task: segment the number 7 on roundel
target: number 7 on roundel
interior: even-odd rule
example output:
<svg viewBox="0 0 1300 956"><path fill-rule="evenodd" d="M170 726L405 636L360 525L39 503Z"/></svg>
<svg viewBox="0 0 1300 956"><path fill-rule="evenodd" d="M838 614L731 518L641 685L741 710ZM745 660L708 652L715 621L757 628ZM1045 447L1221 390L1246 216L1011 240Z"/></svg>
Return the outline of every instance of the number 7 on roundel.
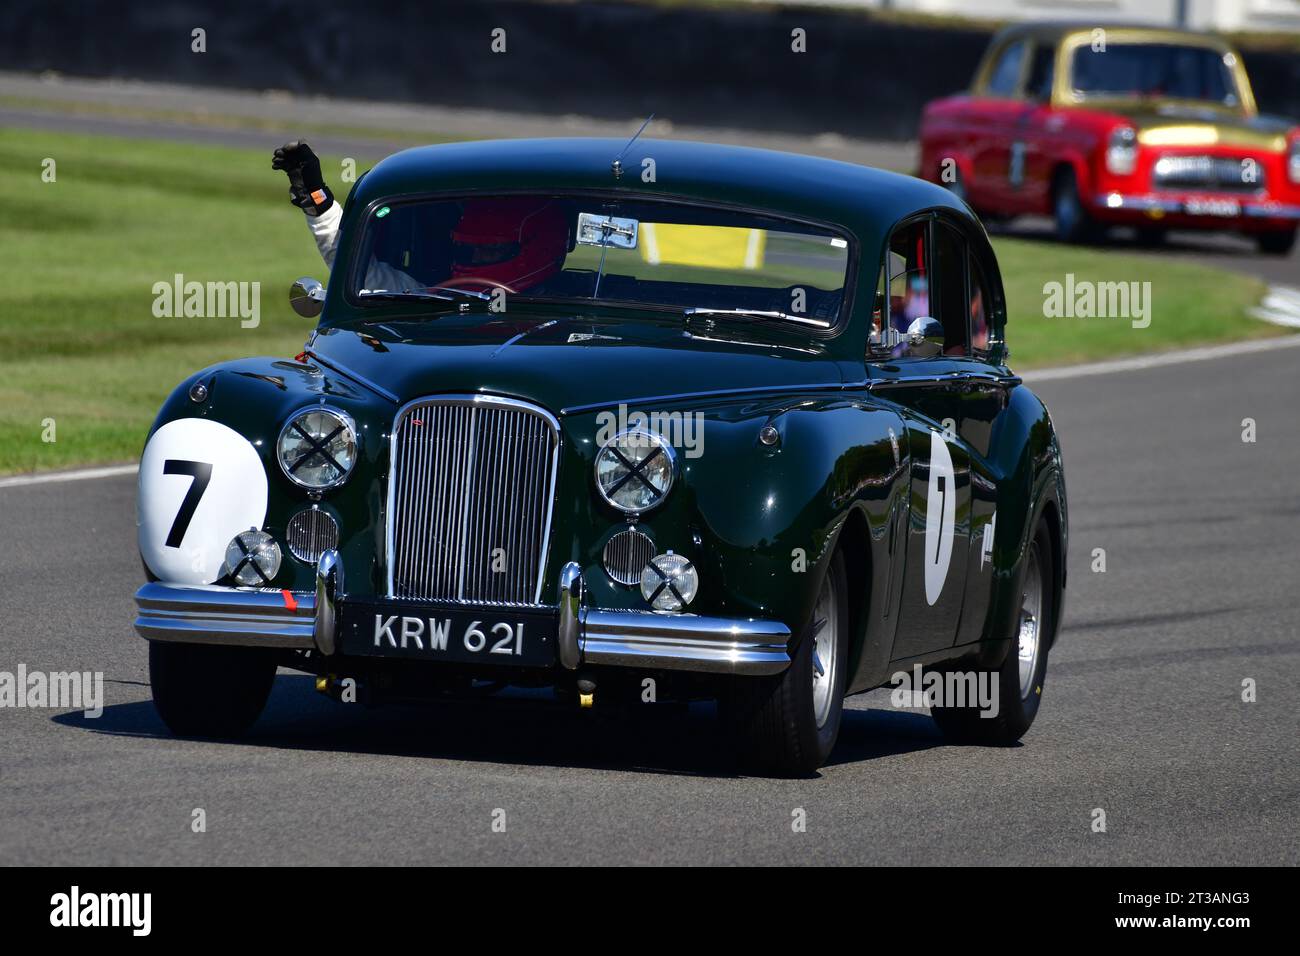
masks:
<svg viewBox="0 0 1300 956"><path fill-rule="evenodd" d="M938 601L945 583L952 555L956 506L955 479L952 459L942 434L932 429L926 519L925 546L925 588L927 603L932 606Z"/></svg>

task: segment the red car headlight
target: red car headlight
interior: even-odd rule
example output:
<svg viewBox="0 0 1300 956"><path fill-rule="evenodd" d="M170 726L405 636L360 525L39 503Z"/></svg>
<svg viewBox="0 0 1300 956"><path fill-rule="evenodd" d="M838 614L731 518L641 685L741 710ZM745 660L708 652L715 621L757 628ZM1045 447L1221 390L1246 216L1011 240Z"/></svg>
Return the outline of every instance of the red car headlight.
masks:
<svg viewBox="0 0 1300 956"><path fill-rule="evenodd" d="M1294 184L1300 185L1300 137L1291 140L1288 151L1287 164L1288 179Z"/></svg>
<svg viewBox="0 0 1300 956"><path fill-rule="evenodd" d="M1109 172L1116 175L1131 175L1135 169L1137 156L1137 136L1135 128L1122 126L1112 131L1106 153L1106 167Z"/></svg>

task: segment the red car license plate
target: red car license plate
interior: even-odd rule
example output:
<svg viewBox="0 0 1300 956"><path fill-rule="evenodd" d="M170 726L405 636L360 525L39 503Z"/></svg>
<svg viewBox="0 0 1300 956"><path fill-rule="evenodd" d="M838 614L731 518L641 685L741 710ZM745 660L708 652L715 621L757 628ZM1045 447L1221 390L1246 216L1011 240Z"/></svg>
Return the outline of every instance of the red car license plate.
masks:
<svg viewBox="0 0 1300 956"><path fill-rule="evenodd" d="M1195 198L1184 201L1184 209L1188 214L1230 218L1240 215L1240 205L1236 200L1212 198Z"/></svg>

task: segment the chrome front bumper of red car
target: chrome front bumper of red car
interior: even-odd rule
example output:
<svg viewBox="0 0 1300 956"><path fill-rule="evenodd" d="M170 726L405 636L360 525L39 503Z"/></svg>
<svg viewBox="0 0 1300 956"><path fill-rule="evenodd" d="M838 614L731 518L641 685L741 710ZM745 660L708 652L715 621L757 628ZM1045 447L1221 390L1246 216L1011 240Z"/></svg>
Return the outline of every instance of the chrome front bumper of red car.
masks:
<svg viewBox="0 0 1300 956"><path fill-rule="evenodd" d="M684 613L672 614L586 607L579 567L571 563L562 570L559 593L557 649L558 666L571 671L583 666L611 666L655 670L680 670L724 674L763 675L779 673L789 666L790 629L781 622L752 618L723 618ZM337 552L327 551L318 562L316 593L148 582L136 592L136 631L148 640L309 650L332 656L337 650L339 607L345 596L342 569Z"/></svg>
<svg viewBox="0 0 1300 956"><path fill-rule="evenodd" d="M1156 216L1166 215L1193 218L1207 225L1231 222L1235 220L1300 220L1300 206L1255 198L1217 195L1193 195L1128 194L1109 192L1098 195L1094 201L1098 210L1116 214L1128 212Z"/></svg>

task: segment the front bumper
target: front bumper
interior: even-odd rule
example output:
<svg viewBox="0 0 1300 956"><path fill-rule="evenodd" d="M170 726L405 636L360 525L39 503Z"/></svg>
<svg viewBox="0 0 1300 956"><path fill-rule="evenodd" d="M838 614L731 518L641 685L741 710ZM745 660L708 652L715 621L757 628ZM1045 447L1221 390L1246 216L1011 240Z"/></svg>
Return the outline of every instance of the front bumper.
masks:
<svg viewBox="0 0 1300 956"><path fill-rule="evenodd" d="M1177 220L1180 225L1191 225L1209 228L1223 228L1231 226L1256 225L1268 222L1284 223L1300 221L1300 206L1257 197L1220 194L1180 194L1158 193L1130 194L1113 191L1099 194L1094 201L1097 217L1107 221L1130 223L1158 221L1165 217ZM1224 212L1234 207L1234 212Z"/></svg>
<svg viewBox="0 0 1300 956"><path fill-rule="evenodd" d="M140 635L151 640L174 642L266 647L309 650L314 647L313 635L316 613L315 595L271 590L147 583L135 595L138 612L135 627Z"/></svg>
<svg viewBox="0 0 1300 956"><path fill-rule="evenodd" d="M558 665L569 672L588 665L759 676L779 673L789 666L790 628L777 621L593 608L585 607L581 574L576 564L569 564L561 575L558 632ZM316 593L148 583L136 592L136 631L148 640L241 646L255 646L317 651L328 657L336 652L338 605L346 600L337 552L325 552L318 565Z"/></svg>

